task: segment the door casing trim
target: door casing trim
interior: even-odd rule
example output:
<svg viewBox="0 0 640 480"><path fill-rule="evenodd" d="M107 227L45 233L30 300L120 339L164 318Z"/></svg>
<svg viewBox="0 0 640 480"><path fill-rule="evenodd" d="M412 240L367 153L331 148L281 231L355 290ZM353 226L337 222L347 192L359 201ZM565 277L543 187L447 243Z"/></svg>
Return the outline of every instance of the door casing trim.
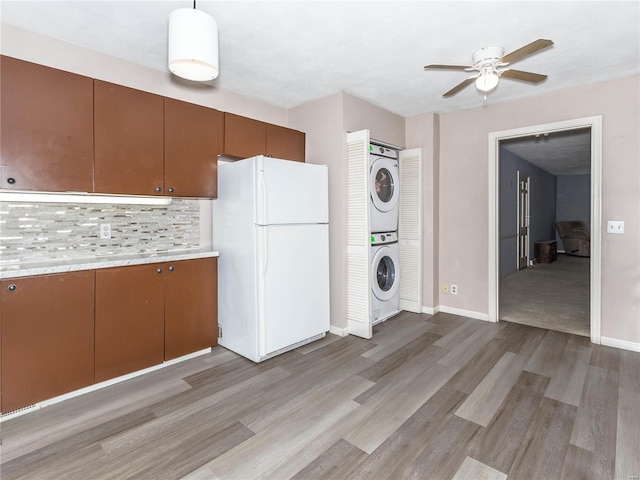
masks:
<svg viewBox="0 0 640 480"><path fill-rule="evenodd" d="M592 343L601 344L601 227L602 153L602 116L593 116L493 132L488 134L489 206L489 214L488 291L489 321L497 322L499 313L499 221L499 142L503 140L525 136L585 128L591 128L591 193L590 290L590 336Z"/></svg>

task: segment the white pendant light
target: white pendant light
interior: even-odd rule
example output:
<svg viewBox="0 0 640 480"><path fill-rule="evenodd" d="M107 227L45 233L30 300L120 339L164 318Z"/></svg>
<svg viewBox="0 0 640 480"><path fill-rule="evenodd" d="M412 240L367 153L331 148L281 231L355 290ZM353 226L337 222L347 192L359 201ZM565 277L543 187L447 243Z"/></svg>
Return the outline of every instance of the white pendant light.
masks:
<svg viewBox="0 0 640 480"><path fill-rule="evenodd" d="M168 67L171 72L176 75L189 80L198 81L206 81L214 79L219 75L218 41L218 27L216 22L211 16L204 12L196 9L194 0L194 8L183 8L172 11L169 17Z"/></svg>

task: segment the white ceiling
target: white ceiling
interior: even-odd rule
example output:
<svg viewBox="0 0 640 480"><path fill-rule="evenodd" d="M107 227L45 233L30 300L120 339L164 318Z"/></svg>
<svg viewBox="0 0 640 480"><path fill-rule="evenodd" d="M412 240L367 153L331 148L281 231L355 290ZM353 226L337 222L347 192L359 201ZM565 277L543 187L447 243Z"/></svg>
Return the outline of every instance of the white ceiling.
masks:
<svg viewBox="0 0 640 480"><path fill-rule="evenodd" d="M640 72L640 10L638 1L498 2L470 1L231 1L197 0L196 7L214 16L219 26L220 48L220 76L212 82L213 87L231 91L278 106L289 108L342 91L347 92L402 116L479 107L485 102L473 85L451 98L443 99L441 95L468 76L465 71L424 71L423 66L431 63L470 64L473 51L484 46L501 44L508 53L538 38L552 39L556 45L514 64L514 68L550 75L544 83L537 86L505 78L488 97L487 103L506 100L634 74ZM4 1L0 2L0 14L2 22L167 72L167 18L172 9L194 6L192 0L140 1Z"/></svg>
<svg viewBox="0 0 640 480"><path fill-rule="evenodd" d="M289 108L342 91L349 93L402 116L474 108L493 103L640 73L640 5L639 1L468 1L231 1L197 0L196 7L215 17L219 27L220 49L220 76L209 85L284 108ZM127 1L2 1L0 5L1 22L141 64L167 73L167 18L172 9L193 7L193 0ZM509 53L539 38L552 39L556 45L515 63L513 68L549 75L548 79L538 86L504 78L485 101L473 84L450 99L441 95L471 74L463 71L424 71L422 66L433 63L470 65L472 52L484 46L500 45Z"/></svg>
<svg viewBox="0 0 640 480"><path fill-rule="evenodd" d="M548 172L553 175L578 175L591 174L591 131L587 128L547 133L501 141L500 146Z"/></svg>

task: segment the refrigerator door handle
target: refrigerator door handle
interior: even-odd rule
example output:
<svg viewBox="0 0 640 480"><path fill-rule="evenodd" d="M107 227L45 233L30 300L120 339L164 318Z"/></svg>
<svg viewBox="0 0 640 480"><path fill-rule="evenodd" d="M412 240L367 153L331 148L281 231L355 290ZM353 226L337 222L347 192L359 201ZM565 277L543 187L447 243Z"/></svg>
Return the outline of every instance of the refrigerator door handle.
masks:
<svg viewBox="0 0 640 480"><path fill-rule="evenodd" d="M263 276L266 276L268 267L268 251L269 253L268 244L268 228L264 228L264 239L262 243L263 245Z"/></svg>
<svg viewBox="0 0 640 480"><path fill-rule="evenodd" d="M267 207L267 187L265 175L264 170L260 170L259 177L259 181L261 193L262 223L264 226L269 224L267 217L268 210Z"/></svg>
<svg viewBox="0 0 640 480"><path fill-rule="evenodd" d="M266 228L268 224L267 217L267 202L266 181L264 173L264 170L260 170L260 187L262 195L262 219ZM263 275L266 275L268 266L268 229L264 228L264 232L262 245L263 249L263 266L262 264Z"/></svg>

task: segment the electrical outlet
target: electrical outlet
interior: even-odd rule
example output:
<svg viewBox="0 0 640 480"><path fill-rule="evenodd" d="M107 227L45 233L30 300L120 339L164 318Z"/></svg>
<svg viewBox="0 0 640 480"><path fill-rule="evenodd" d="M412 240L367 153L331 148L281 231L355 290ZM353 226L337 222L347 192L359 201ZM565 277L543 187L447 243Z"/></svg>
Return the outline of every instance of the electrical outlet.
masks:
<svg viewBox="0 0 640 480"><path fill-rule="evenodd" d="M447 284L443 284L442 291L443 289L443 293L448 294L449 292L449 285Z"/></svg>
<svg viewBox="0 0 640 480"><path fill-rule="evenodd" d="M458 294L458 286L455 284L451 284L451 289L450 287L451 294L456 295Z"/></svg>
<svg viewBox="0 0 640 480"><path fill-rule="evenodd" d="M109 224L100 224L100 239L110 239L111 237L111 225Z"/></svg>
<svg viewBox="0 0 640 480"><path fill-rule="evenodd" d="M607 224L607 233L619 234L623 234L624 232L624 221L608 221Z"/></svg>

